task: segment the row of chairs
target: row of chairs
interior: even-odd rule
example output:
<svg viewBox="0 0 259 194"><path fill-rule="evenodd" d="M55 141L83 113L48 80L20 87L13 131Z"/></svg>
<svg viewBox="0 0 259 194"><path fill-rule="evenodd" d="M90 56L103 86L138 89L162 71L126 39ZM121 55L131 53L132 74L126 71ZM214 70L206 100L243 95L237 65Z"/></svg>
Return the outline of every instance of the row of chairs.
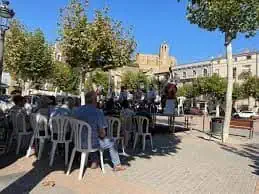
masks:
<svg viewBox="0 0 259 194"><path fill-rule="evenodd" d="M71 169L76 152L81 152L81 160L79 176L79 180L81 180L83 175L83 171L84 167L87 162L89 153L99 151L100 155L102 172L104 173L103 154L104 150L96 149L92 147L92 130L89 124L85 122L81 121L68 117L63 116L59 117L54 117L50 119L49 124L47 117L40 114L31 114L30 119L30 123L33 130L32 132L26 130L26 122L25 117L22 113L18 113L12 117L14 132L12 136L12 140L17 135L17 146L16 153L18 154L20 149L20 145L23 137L27 135L32 135L29 146L26 156L30 157L33 145L38 139L39 145L38 155L37 159L39 160L41 158L44 147L45 141L50 139L52 142L52 147L50 155L50 160L49 165L52 166L53 164L56 151L58 144L65 144L65 166L68 162L69 149L69 145L74 139L74 147L72 151L71 157L68 168L67 174L69 174ZM126 154L124 148L124 139L121 135L121 128L131 124L130 129L132 129L132 118L122 118L122 122L120 118L111 117L107 117L108 125L107 136L112 138L121 143L122 147L123 154ZM135 120L137 129L136 131L132 130L127 131L128 133L132 133L135 135L133 148L135 149L138 139L141 135L143 139L143 151L145 148L145 141L147 136L149 136L151 141L151 146L153 149L152 137L148 130L149 126L149 120L145 117L140 116L136 116L133 120ZM82 147L82 131L86 129L87 139L87 149ZM145 129L143 128L145 125Z"/></svg>

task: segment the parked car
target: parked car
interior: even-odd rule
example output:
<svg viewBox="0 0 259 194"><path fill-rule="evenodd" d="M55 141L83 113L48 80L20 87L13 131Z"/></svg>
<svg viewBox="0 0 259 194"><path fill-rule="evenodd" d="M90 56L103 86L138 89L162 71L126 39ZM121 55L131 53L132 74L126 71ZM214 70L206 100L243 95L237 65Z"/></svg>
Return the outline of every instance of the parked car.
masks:
<svg viewBox="0 0 259 194"><path fill-rule="evenodd" d="M259 116L255 113L257 112L249 111L240 111L242 112L238 112L234 114L233 115L234 118L249 118Z"/></svg>

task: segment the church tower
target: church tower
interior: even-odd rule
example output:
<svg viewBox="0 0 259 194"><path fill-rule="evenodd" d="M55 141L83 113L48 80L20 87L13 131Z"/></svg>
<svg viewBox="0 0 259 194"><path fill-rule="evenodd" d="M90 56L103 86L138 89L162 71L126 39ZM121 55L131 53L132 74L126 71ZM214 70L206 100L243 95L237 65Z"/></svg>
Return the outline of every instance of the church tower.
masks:
<svg viewBox="0 0 259 194"><path fill-rule="evenodd" d="M170 59L169 52L169 46L165 41L162 45L161 43L159 56L160 62L160 66L168 66L171 64L169 64L170 62L169 57Z"/></svg>

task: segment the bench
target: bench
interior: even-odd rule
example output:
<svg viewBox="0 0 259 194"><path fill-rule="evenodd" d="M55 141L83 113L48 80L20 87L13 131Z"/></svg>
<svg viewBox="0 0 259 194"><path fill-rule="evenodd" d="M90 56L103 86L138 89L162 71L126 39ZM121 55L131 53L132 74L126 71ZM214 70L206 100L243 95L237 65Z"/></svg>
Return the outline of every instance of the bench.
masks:
<svg viewBox="0 0 259 194"><path fill-rule="evenodd" d="M253 138L254 128L254 120L252 119L232 119L230 122L230 128L242 129L250 131L249 132L249 139L252 138Z"/></svg>

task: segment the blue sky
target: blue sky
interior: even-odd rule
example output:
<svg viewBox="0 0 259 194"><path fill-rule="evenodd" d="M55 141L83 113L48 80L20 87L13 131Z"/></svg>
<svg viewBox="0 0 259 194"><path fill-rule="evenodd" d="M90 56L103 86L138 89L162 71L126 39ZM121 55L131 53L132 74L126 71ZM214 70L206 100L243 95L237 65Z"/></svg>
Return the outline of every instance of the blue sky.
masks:
<svg viewBox="0 0 259 194"><path fill-rule="evenodd" d="M183 3L177 3L177 0L105 0L90 0L90 7L92 10L103 7L105 5L109 5L111 9L111 14L115 19L123 21L125 26L133 26L133 32L138 45L137 52L154 54L158 53L160 44L164 41L168 42L171 48L170 52L172 56L175 56L180 64L200 60L208 59L222 55L224 55L224 36L218 32L209 32L200 29L195 25L189 24L185 17L185 11L186 5ZM63 7L67 4L68 0L10 0L12 8L15 10L17 18L23 22L30 30L37 28L41 28L50 42L54 42L57 37L57 25L59 13L59 9ZM243 35L239 35L238 39L233 42L233 51L236 53L241 52L246 49L252 50L259 49L259 34L252 38L246 39Z"/></svg>

